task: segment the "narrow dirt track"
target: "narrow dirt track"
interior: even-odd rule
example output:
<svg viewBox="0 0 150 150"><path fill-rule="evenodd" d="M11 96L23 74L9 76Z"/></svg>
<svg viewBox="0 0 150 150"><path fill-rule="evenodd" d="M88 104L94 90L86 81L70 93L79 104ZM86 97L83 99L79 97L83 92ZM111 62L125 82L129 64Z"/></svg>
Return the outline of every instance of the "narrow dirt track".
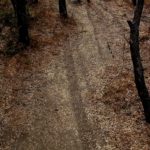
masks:
<svg viewBox="0 0 150 150"><path fill-rule="evenodd" d="M47 18L39 16L39 20L31 30L31 36L38 41L32 41L39 46L33 50L30 50L13 58L9 59L9 63L4 63L5 76L2 82L3 87L3 100L6 96L11 95L6 101L9 109L15 114L15 110L19 110L16 120L13 120L13 125L8 127L2 136L3 138L0 149L3 150L127 150L131 148L135 150L145 150L145 144L138 148L136 142L140 143L147 136L145 128L141 128L140 133L136 132L136 137L129 136L130 131L135 127L135 122L131 124L129 115L122 118L120 113L116 113L112 107L103 101L98 100L105 94L106 86L111 85L114 79L127 68L129 70L131 66L130 62L124 62L124 54L129 60L128 47L125 38L128 33L128 28L126 22L125 10L114 2L92 0L91 5L84 2L80 5L74 5L68 2L68 7L71 23L61 22L57 14L49 14L50 10L57 11L56 1L43 0L39 5L41 11ZM12 113L7 116L3 126L10 121L9 117L14 114ZM52 18L57 20L56 25L52 26ZM23 62L26 66L21 66ZM124 118L128 121L124 123ZM50 6L55 3L53 8ZM10 69L10 73L6 71ZM29 62L33 65L28 65ZM112 5L110 9L110 4Z"/></svg>

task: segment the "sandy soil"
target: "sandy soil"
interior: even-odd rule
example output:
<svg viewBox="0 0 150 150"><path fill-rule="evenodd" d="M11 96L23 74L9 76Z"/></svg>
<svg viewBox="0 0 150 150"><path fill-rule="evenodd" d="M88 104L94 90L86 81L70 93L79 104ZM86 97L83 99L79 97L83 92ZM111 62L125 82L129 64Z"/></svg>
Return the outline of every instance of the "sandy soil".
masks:
<svg viewBox="0 0 150 150"><path fill-rule="evenodd" d="M74 5L68 0L68 12L70 17L68 21L61 20L59 17L57 3L53 0L42 0L38 5L33 7L30 11L33 18L30 22L30 34L32 41L32 45L24 51L10 57L1 55L0 58L0 111L0 150L150 150L150 127L145 122L141 105L135 89L128 41L129 37L129 29L126 21L132 17L133 9L129 4L124 1L94 0L88 5L85 0L79 5ZM150 60L149 49L150 19L148 7L145 8L141 25L141 45L143 60L146 72L146 80L149 85L150 82L150 75L149 60ZM5 33L10 31L10 27L4 27L1 33L5 38ZM5 45L3 40L0 40L0 50L4 49Z"/></svg>

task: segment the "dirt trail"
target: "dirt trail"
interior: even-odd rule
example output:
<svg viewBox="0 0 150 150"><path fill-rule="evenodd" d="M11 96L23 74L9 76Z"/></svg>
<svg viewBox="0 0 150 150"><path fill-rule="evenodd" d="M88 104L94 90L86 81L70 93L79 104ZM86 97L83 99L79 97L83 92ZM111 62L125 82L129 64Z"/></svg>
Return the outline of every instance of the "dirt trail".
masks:
<svg viewBox="0 0 150 150"><path fill-rule="evenodd" d="M29 50L12 58L8 58L6 63L1 62L4 75L0 84L3 85L2 97L5 101L4 106L9 109L0 112L3 117L1 123L3 127L2 130L0 150L5 150L95 150L126 150L130 149L139 150L144 150L149 146L146 140L148 134L141 120L132 120L133 116L127 114L135 112L140 107L139 103L131 108L121 96L124 105L120 107L113 97L116 92L110 94L109 98L104 96L109 93L109 88L116 89L112 86L115 82L121 91L121 81L124 82L127 89L128 96L133 91L127 88L133 83L127 73L122 80L122 73L128 71L131 67L130 61L124 61L124 57L129 58L128 45L125 40L128 28L125 23L127 18L131 14L126 12L126 7L122 7L112 1L105 1L93 0L90 5L84 2L80 5L73 5L68 0L68 10L71 17L68 23L60 21L58 14L53 12L57 12L57 5L55 1L43 0L39 5L39 18L31 29L31 34L35 48ZM128 106L131 112L125 112ZM112 100L114 104L110 104L108 99Z"/></svg>

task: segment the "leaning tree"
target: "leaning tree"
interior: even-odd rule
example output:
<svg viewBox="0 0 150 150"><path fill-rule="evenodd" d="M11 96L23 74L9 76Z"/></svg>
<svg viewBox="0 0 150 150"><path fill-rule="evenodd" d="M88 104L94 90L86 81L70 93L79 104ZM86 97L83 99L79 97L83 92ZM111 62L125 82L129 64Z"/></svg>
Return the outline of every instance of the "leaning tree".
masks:
<svg viewBox="0 0 150 150"><path fill-rule="evenodd" d="M139 96L142 102L144 110L145 117L147 122L150 123L150 96L148 90L146 86L144 75L144 71L143 66L141 60L140 52L139 39L139 29L141 17L143 9L144 4L144 0L137 0L136 2L136 6L135 8L133 21L128 21L128 22L130 29L130 48L133 65L134 71L135 82L138 93Z"/></svg>

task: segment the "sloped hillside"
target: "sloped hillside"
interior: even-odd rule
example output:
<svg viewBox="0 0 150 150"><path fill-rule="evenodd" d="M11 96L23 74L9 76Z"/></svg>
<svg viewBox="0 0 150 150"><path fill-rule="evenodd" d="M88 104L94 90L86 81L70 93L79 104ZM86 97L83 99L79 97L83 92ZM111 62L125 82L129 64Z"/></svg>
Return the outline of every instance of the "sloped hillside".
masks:
<svg viewBox="0 0 150 150"><path fill-rule="evenodd" d="M85 1L76 5L67 0L67 5L69 17L68 20L61 19L58 12L58 5L56 0L43 0L35 5L28 6L29 20L29 30L31 41L31 46L24 48L17 42L17 23L10 2L6 0L0 1L0 150L132 150L150 150L150 126L145 123L142 106L137 94L134 83L132 64L130 56L129 45L129 28L127 22L133 15L133 7L129 1L125 0L91 0L90 5ZM150 88L150 54L149 50L150 40L150 12L149 1L146 4L142 18L140 31L140 35L142 60L144 67L147 86ZM17 49L17 53L13 52Z"/></svg>

